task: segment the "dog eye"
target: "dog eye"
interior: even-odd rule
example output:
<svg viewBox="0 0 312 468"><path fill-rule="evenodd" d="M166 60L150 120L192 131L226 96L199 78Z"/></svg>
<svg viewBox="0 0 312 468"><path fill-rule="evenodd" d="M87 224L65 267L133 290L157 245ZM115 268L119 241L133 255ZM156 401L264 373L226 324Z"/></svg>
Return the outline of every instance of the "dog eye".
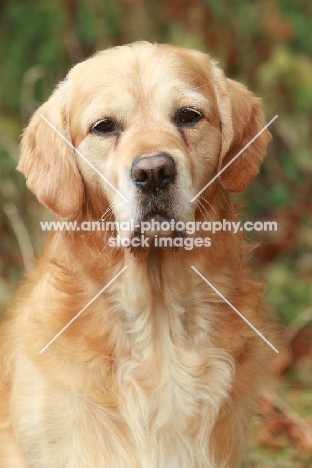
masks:
<svg viewBox="0 0 312 468"><path fill-rule="evenodd" d="M112 119L108 118L102 120L95 123L91 128L91 132L100 135L107 135L116 132L119 128L117 122Z"/></svg>
<svg viewBox="0 0 312 468"><path fill-rule="evenodd" d="M191 108L183 108L178 111L178 112L176 116L176 122L178 126L183 126L192 125L196 123L201 120L203 116L201 112L195 109Z"/></svg>

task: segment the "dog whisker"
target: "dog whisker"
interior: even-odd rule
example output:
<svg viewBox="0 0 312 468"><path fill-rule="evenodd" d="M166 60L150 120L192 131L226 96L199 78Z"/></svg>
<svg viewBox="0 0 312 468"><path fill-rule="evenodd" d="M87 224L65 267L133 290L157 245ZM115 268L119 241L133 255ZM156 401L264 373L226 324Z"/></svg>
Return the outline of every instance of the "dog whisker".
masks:
<svg viewBox="0 0 312 468"><path fill-rule="evenodd" d="M209 214L206 208L203 204L199 199L199 196L197 200L197 205L199 210L205 220L205 214L206 214L210 215Z"/></svg>
<svg viewBox="0 0 312 468"><path fill-rule="evenodd" d="M199 198L209 205L209 206L215 214L218 220L220 221L220 218L217 212L213 206L212 206L201 194Z"/></svg>
<svg viewBox="0 0 312 468"><path fill-rule="evenodd" d="M221 186L219 184L219 189L222 196L222 197L232 213L233 213L236 218L236 219L240 220L240 219L235 212L233 208L226 198L223 192L223 190Z"/></svg>
<svg viewBox="0 0 312 468"><path fill-rule="evenodd" d="M103 221L107 221L106 222L111 220L113 216L113 209L114 205L115 204L111 203L103 214L95 223L96 224L101 225L99 224ZM87 237L88 240L93 234L92 230Z"/></svg>

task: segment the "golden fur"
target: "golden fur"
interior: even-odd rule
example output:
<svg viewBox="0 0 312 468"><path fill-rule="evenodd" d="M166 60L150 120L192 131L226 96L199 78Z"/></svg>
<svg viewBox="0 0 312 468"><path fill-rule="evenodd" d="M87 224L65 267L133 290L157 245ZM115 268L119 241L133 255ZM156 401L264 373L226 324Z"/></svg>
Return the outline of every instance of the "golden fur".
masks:
<svg viewBox="0 0 312 468"><path fill-rule="evenodd" d="M168 248L111 248L107 244L111 232L63 232L50 233L43 256L20 289L13 309L3 323L1 345L0 426L0 468L237 468L244 452L248 427L259 385L266 374L272 350L192 269L193 264L261 333L269 334L262 303L263 286L252 279L248 264L250 249L243 232L220 232L211 236L211 247L172 250ZM223 219L238 221L228 192L245 190L258 171L270 137L267 130L191 204L192 197L264 127L265 121L260 101L242 85L225 78L215 62L202 53L170 46L141 43L106 50L75 66L49 99L34 115L23 136L19 170L27 176L27 184L41 202L62 219L99 220L105 211L111 220L123 221L148 219L159 210L162 218L198 221ZM137 156L168 153L177 167L175 180L165 195L141 195L128 174ZM128 204L49 127L39 114L44 115L128 200ZM124 266L128 267L41 355L41 350ZM198 122L188 125L176 124L177 111L184 108L199 109L203 115ZM119 123L116 131L103 136L94 134L89 128L104 117Z"/></svg>

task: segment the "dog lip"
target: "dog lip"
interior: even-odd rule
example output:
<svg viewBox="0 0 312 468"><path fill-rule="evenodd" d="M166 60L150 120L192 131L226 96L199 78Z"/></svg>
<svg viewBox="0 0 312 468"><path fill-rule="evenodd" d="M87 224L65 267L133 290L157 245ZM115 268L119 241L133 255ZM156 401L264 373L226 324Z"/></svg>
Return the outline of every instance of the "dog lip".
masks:
<svg viewBox="0 0 312 468"><path fill-rule="evenodd" d="M146 221L154 219L155 221L159 221L159 222L167 220L171 220L173 218L168 213L163 210L158 210L160 211L154 211L147 213L142 217L142 221Z"/></svg>

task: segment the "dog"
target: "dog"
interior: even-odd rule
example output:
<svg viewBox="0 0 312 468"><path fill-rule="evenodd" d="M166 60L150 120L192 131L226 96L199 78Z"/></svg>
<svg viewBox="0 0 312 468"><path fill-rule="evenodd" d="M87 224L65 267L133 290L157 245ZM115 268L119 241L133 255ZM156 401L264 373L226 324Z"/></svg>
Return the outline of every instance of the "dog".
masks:
<svg viewBox="0 0 312 468"><path fill-rule="evenodd" d="M42 257L19 289L14 305L1 324L0 468L238 468L244 454L250 421L261 386L268 376L272 350L236 311L268 338L271 327L262 300L264 285L253 279L249 260L253 248L242 230L207 231L207 224L225 220L236 223L238 214L230 193L245 191L258 172L271 136L266 128L245 150L240 152L266 125L262 104L245 86L225 77L217 63L204 53L168 45L139 42L102 51L74 66L49 99L34 114L23 135L18 170L26 176L28 186L38 199L63 222L76 222L77 229L50 232ZM111 221L110 229L82 230L85 222L96 226ZM190 236L190 226L196 227Z"/></svg>

